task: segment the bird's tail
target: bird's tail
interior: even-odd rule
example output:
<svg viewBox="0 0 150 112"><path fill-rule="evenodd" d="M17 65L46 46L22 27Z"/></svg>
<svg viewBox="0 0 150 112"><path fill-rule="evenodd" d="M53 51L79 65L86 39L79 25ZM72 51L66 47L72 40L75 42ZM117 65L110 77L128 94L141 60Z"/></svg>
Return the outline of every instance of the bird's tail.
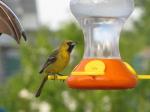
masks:
<svg viewBox="0 0 150 112"><path fill-rule="evenodd" d="M48 79L48 78L49 77L45 76L41 83L41 84L37 91L35 95L35 97L39 97L42 91L43 87L45 83Z"/></svg>
<svg viewBox="0 0 150 112"><path fill-rule="evenodd" d="M42 74L44 70L45 69L41 69L39 73Z"/></svg>

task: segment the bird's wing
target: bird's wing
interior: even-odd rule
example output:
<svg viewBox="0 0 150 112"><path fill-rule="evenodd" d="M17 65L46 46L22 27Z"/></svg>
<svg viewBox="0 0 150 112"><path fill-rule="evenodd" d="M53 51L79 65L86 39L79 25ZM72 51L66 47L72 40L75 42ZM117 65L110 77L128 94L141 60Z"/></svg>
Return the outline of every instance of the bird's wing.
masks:
<svg viewBox="0 0 150 112"><path fill-rule="evenodd" d="M54 50L50 56L48 58L44 65L39 73L43 73L43 72L45 69L46 68L51 64L55 62L57 58L56 55L57 57L58 51L59 50Z"/></svg>

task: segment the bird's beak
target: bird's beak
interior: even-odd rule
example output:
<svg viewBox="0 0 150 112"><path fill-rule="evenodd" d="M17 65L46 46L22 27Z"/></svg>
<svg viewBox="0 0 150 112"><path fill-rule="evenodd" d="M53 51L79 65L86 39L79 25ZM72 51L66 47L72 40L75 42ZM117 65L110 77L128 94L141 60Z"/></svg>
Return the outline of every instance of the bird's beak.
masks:
<svg viewBox="0 0 150 112"><path fill-rule="evenodd" d="M76 46L77 42L73 42L72 41L71 46Z"/></svg>
<svg viewBox="0 0 150 112"><path fill-rule="evenodd" d="M22 35L25 41L26 39L26 35L17 17L14 13L6 4L1 1L0 2L0 33L4 33L9 35L16 40L19 45L21 37Z"/></svg>

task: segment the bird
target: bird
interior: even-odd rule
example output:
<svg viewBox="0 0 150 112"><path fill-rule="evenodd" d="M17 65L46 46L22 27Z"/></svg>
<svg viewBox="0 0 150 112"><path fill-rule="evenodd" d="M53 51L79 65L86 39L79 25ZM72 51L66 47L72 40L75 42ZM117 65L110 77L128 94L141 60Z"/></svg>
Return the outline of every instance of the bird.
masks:
<svg viewBox="0 0 150 112"><path fill-rule="evenodd" d="M50 54L47 60L43 66L39 73L41 74L43 73L45 74L43 79L35 95L35 97L39 97L41 93L44 86L44 85L48 79L48 75L54 75L55 78L55 75L60 75L60 72L62 72L68 64L70 59L70 55L73 49L77 43L71 40L66 40L62 42L59 47Z"/></svg>

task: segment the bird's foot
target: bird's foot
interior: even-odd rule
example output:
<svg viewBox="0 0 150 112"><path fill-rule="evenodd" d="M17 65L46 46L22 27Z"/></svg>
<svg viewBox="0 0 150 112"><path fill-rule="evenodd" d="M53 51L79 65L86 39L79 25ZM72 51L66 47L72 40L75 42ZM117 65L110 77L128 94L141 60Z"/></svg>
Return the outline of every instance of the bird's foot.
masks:
<svg viewBox="0 0 150 112"><path fill-rule="evenodd" d="M57 80L58 77L57 74L48 73L48 76L51 76L51 80Z"/></svg>
<svg viewBox="0 0 150 112"><path fill-rule="evenodd" d="M65 81L66 80L62 80L63 84Z"/></svg>
<svg viewBox="0 0 150 112"><path fill-rule="evenodd" d="M63 74L59 73L57 73L57 75L64 76Z"/></svg>
<svg viewBox="0 0 150 112"><path fill-rule="evenodd" d="M56 74L60 76L66 76L64 74L58 73ZM60 80L63 82L65 82L65 80Z"/></svg>
<svg viewBox="0 0 150 112"><path fill-rule="evenodd" d="M64 76L66 75L59 73L57 73L58 75L63 77ZM66 79L63 79L60 81L65 82Z"/></svg>
<svg viewBox="0 0 150 112"><path fill-rule="evenodd" d="M59 74L55 74L49 73L48 75L48 79L51 80L63 80L63 82L69 77L66 75Z"/></svg>
<svg viewBox="0 0 150 112"><path fill-rule="evenodd" d="M54 75L54 80L57 80L57 75Z"/></svg>

